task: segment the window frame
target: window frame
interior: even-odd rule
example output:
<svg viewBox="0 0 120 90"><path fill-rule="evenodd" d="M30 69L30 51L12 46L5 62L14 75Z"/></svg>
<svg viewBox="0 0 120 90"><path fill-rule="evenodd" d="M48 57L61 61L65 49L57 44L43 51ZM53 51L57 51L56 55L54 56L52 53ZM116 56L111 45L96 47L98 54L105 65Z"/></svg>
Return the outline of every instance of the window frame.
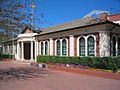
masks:
<svg viewBox="0 0 120 90"><path fill-rule="evenodd" d="M111 56L117 57L118 55L118 36L115 34L113 34L111 40ZM114 36L116 40L115 51L116 49L115 55L112 54L114 54L113 51L114 51L113 48L113 40Z"/></svg>
<svg viewBox="0 0 120 90"><path fill-rule="evenodd" d="M45 51L44 49L45 55L48 55L48 41L45 41ZM47 49L46 47L47 44Z"/></svg>
<svg viewBox="0 0 120 90"><path fill-rule="evenodd" d="M41 55L44 55L44 43L43 42L39 43L41 44Z"/></svg>
<svg viewBox="0 0 120 90"><path fill-rule="evenodd" d="M79 48L78 49L79 49L79 56L85 56L86 53L86 42L85 42L85 38L84 37L81 37L79 38ZM84 40L84 55L81 54L81 53L83 50L81 50L81 46L82 45L80 40L82 39ZM83 47L83 46L82 47Z"/></svg>
<svg viewBox="0 0 120 90"><path fill-rule="evenodd" d="M66 56L67 54L67 40L66 39L62 39L62 56ZM65 46L64 44L63 40L64 42L65 40Z"/></svg>
<svg viewBox="0 0 120 90"><path fill-rule="evenodd" d="M88 38L87 36L87 56L97 56L95 55L96 53L96 48L95 50L96 46L95 41L96 43L96 41L94 37L93 36L89 36ZM92 38L93 40L93 41L92 45L89 45L89 38ZM93 50L89 51L90 48L93 48ZM95 52L91 54L90 52Z"/></svg>
<svg viewBox="0 0 120 90"><path fill-rule="evenodd" d="M56 55L60 56L61 54L61 42L58 38L58 40L56 40L55 45L56 43L55 50L56 51L55 54ZM58 51L58 44L57 43L59 40L59 54Z"/></svg>
<svg viewBox="0 0 120 90"><path fill-rule="evenodd" d="M120 56L120 39L119 41L120 37L119 35L118 38L118 56Z"/></svg>

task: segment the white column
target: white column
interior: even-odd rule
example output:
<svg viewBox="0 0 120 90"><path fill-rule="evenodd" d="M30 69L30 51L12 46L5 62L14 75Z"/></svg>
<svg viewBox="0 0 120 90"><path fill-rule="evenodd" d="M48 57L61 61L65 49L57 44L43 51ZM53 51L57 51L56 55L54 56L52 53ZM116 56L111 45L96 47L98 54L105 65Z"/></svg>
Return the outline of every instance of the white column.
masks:
<svg viewBox="0 0 120 90"><path fill-rule="evenodd" d="M7 54L10 54L10 48L8 44L7 49Z"/></svg>
<svg viewBox="0 0 120 90"><path fill-rule="evenodd" d="M20 60L20 44L21 43L17 42L17 60Z"/></svg>
<svg viewBox="0 0 120 90"><path fill-rule="evenodd" d="M87 45L88 47L87 38L85 38L85 39L85 56L88 56L88 48Z"/></svg>
<svg viewBox="0 0 120 90"><path fill-rule="evenodd" d="M74 56L74 36L73 35L69 35L70 40L69 45L70 43L69 47L70 45L69 50L70 48L69 52L70 50L70 56Z"/></svg>
<svg viewBox="0 0 120 90"><path fill-rule="evenodd" d="M3 44L3 54L5 54L5 46Z"/></svg>
<svg viewBox="0 0 120 90"><path fill-rule="evenodd" d="M13 60L15 57L15 45L13 43L12 47L14 48L12 48Z"/></svg>
<svg viewBox="0 0 120 90"><path fill-rule="evenodd" d="M118 38L116 38L116 56L118 56Z"/></svg>
<svg viewBox="0 0 120 90"><path fill-rule="evenodd" d="M100 40L99 45L100 49L99 53L100 51L100 57L105 57L110 56L110 38L109 33L104 32L100 32L99 34L100 36ZM111 43L111 45L112 45L112 44Z"/></svg>
<svg viewBox="0 0 120 90"><path fill-rule="evenodd" d="M50 45L48 49L51 50L49 51L51 56L52 54L53 56L53 40L54 39L50 38ZM50 48L51 49L49 49L49 48Z"/></svg>
<svg viewBox="0 0 120 90"><path fill-rule="evenodd" d="M38 41L35 41L35 61L37 61L38 51Z"/></svg>
<svg viewBox="0 0 120 90"><path fill-rule="evenodd" d="M21 58L22 62L24 59L24 44L25 43L21 42L21 48L22 54L21 52L22 56L22 60Z"/></svg>
<svg viewBox="0 0 120 90"><path fill-rule="evenodd" d="M33 61L33 41L31 41L31 60L29 61Z"/></svg>
<svg viewBox="0 0 120 90"><path fill-rule="evenodd" d="M43 41L43 55L45 55L45 41Z"/></svg>
<svg viewBox="0 0 120 90"><path fill-rule="evenodd" d="M37 43L39 44L39 55L41 55L41 42Z"/></svg>
<svg viewBox="0 0 120 90"><path fill-rule="evenodd" d="M15 48L13 47L15 47L13 43L12 48L12 54L15 54Z"/></svg>
<svg viewBox="0 0 120 90"><path fill-rule="evenodd" d="M62 56L62 39L60 39L60 48L61 46L60 51L60 56Z"/></svg>
<svg viewBox="0 0 120 90"><path fill-rule="evenodd" d="M37 59L37 50L36 52L37 48L37 44L35 40L35 48L34 46L35 52L35 62Z"/></svg>
<svg viewBox="0 0 120 90"><path fill-rule="evenodd" d="M37 44L39 44L37 40L36 45L36 52L37 50L36 54L39 55L38 50L39 52L39 45Z"/></svg>

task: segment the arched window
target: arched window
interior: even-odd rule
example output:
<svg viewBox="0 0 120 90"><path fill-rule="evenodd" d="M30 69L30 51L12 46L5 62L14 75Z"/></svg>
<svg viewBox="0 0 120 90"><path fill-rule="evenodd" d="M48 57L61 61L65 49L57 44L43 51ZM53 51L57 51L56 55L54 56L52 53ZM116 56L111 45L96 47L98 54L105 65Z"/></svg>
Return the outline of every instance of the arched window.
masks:
<svg viewBox="0 0 120 90"><path fill-rule="evenodd" d="M43 42L41 42L41 55L43 55Z"/></svg>
<svg viewBox="0 0 120 90"><path fill-rule="evenodd" d="M118 37L118 56L120 56L120 37Z"/></svg>
<svg viewBox="0 0 120 90"><path fill-rule="evenodd" d="M48 42L46 40L45 45L45 55L48 55Z"/></svg>
<svg viewBox="0 0 120 90"><path fill-rule="evenodd" d="M66 55L67 53L67 42L64 38L62 41L62 55Z"/></svg>
<svg viewBox="0 0 120 90"><path fill-rule="evenodd" d="M113 44L112 42L113 46L112 44L113 48L112 47L113 50L113 56L116 56L116 37L114 36L112 40Z"/></svg>
<svg viewBox="0 0 120 90"><path fill-rule="evenodd" d="M89 38L88 36L87 42L88 52L88 56L95 56L95 41L93 37L91 35Z"/></svg>
<svg viewBox="0 0 120 90"><path fill-rule="evenodd" d="M61 49L60 44L60 40L57 40L56 45L56 55L60 55L60 50L61 52L60 47Z"/></svg>
<svg viewBox="0 0 120 90"><path fill-rule="evenodd" d="M81 56L85 56L85 39L83 37L79 39L79 55Z"/></svg>

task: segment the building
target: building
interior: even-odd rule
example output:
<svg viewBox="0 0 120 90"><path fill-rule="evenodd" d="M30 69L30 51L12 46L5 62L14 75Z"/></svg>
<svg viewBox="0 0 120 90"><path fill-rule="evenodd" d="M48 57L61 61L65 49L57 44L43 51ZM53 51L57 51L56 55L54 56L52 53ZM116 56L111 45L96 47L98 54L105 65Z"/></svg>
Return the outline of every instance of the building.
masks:
<svg viewBox="0 0 120 90"><path fill-rule="evenodd" d="M10 40L2 44L3 50L3 54L13 54L15 59L18 60L29 60L33 61L34 59L36 62L36 57L39 55L50 55L69 56L90 56L103 57L116 56L120 56L120 14L110 15L109 15L106 13L103 13L99 14L98 18L86 17L79 20L77 20L70 22L54 26L43 29L42 30L40 33L32 32L34 31L27 27L18 35L18 37L13 40Z"/></svg>

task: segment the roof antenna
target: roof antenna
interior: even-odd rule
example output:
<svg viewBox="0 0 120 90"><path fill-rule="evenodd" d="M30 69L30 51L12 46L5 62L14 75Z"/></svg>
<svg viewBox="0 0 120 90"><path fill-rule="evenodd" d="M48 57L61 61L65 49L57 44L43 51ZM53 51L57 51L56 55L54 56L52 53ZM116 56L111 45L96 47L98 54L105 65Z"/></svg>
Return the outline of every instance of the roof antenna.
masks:
<svg viewBox="0 0 120 90"><path fill-rule="evenodd" d="M108 15L111 14L107 11L101 10L94 10L92 11L83 17L83 18L90 17L94 16L95 14L98 18L98 14L99 15L103 13L107 13Z"/></svg>

